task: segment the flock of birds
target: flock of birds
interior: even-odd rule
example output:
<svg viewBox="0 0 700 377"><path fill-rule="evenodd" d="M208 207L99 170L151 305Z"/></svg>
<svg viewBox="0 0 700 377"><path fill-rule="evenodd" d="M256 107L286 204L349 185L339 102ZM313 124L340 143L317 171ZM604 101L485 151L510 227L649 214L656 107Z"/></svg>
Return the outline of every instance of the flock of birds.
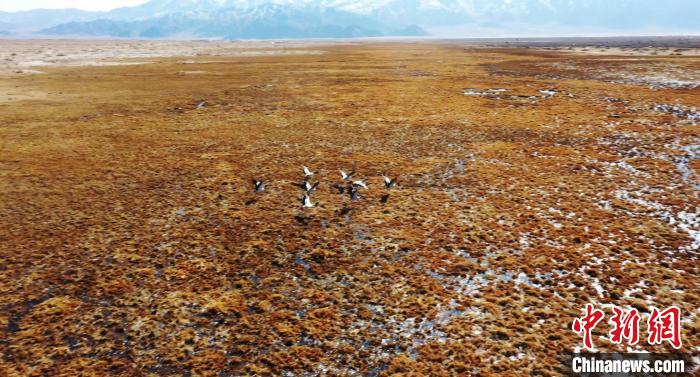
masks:
<svg viewBox="0 0 700 377"><path fill-rule="evenodd" d="M348 193L352 201L356 201L360 199L359 189L363 189L368 190L369 188L366 182L360 179L354 180L353 176L355 175L354 170L348 173L342 170L339 170L343 184L337 183L332 186L342 194ZM312 195L316 192L320 182L311 183L312 179L315 174L307 167L303 165L303 182L294 184L302 190L303 195L299 200L303 208L313 208L317 205L311 199ZM261 193L265 191L266 187L266 182L262 180L252 179L253 188L256 193ZM385 189L389 190L397 185L397 178L390 178L386 175L382 175L384 182ZM389 199L389 194L384 194L381 199L381 202L384 203Z"/></svg>

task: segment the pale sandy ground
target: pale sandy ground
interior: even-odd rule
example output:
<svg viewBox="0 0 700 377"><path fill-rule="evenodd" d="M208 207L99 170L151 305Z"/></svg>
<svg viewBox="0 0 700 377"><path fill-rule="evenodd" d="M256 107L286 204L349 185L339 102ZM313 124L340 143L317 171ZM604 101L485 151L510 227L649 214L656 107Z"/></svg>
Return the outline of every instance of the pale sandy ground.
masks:
<svg viewBox="0 0 700 377"><path fill-rule="evenodd" d="M236 57L293 54L319 54L323 52L317 48L322 44L300 41L194 41L100 40L0 40L0 75L34 74L41 73L43 67L148 64L152 58L181 56L186 57L208 56L213 57Z"/></svg>
<svg viewBox="0 0 700 377"><path fill-rule="evenodd" d="M26 40L14 40L0 39L0 77L19 77L43 73L52 67L73 66L135 65L152 63L159 58L181 58L182 69L175 74L182 75L215 75L219 73L196 69L188 69L188 64L207 63L217 63L227 58L275 55L297 55L322 54L324 47L340 44L353 44L358 42L349 40L317 41L205 41L123 40L70 40L66 39ZM607 80L663 87L699 87L700 81L697 72L687 67L677 67L677 63L657 61L651 72L610 72L606 70L594 76ZM686 56L700 56L700 49L693 46L683 47L646 47L642 45L627 47L584 45L557 45L553 46L531 46L537 50L562 52L574 55L610 56L619 59L627 55L632 59L653 56L675 58ZM46 98L48 94L34 88L18 85L8 80L0 80L0 103ZM504 41L485 42L468 42L472 48L489 48ZM578 71L583 67L572 67ZM630 62L629 68L636 63Z"/></svg>
<svg viewBox="0 0 700 377"><path fill-rule="evenodd" d="M60 66L86 66L148 64L153 58L172 57L180 57L184 58L202 56L217 57L236 57L293 54L319 54L324 52L320 49L323 45L343 43L338 41L319 42L305 41L174 41L152 40L14 40L0 39L0 75L37 74L43 72L42 68ZM650 47L636 47L575 46L571 47L544 47L539 49L545 50L594 55L651 56L700 56L700 48ZM183 60L184 64L193 60ZM494 47L486 45L482 47Z"/></svg>
<svg viewBox="0 0 700 377"><path fill-rule="evenodd" d="M15 40L0 39L0 103L44 99L48 97L49 93L1 78L19 77L44 73L46 69L54 67L105 66L150 64L157 58L182 57L183 69L176 73L182 75L215 74L217 73L198 70L187 70L187 65L193 63L216 63L218 58L265 56L274 55L303 55L324 53L320 48L325 44L306 41L173 41L151 40Z"/></svg>

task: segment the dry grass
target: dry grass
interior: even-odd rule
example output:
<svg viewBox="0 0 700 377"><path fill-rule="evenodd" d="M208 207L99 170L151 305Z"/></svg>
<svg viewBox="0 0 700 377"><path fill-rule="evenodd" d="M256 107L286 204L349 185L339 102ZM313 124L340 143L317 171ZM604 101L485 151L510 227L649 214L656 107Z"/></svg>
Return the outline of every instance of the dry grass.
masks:
<svg viewBox="0 0 700 377"><path fill-rule="evenodd" d="M0 368L10 375L47 374L194 375L243 374L373 375L403 372L424 375L559 375L559 356L582 342L569 328L587 302L639 307L678 305L682 308L684 350L698 355L698 245L690 233L698 230L697 159L684 160L700 142L696 124L652 109L656 103L698 104L698 89L652 90L645 86L607 83L585 73L564 75L550 64L592 58L515 49L465 50L459 45L418 43L323 46L324 54L193 58L206 62L182 65L181 58L161 58L148 65L44 68L45 74L6 76L1 84L18 93L42 93L37 97L0 103L0 330ZM371 185L355 203L333 189L340 168L353 169ZM302 164L310 167L321 182L315 209L302 209L297 200ZM520 97L464 96L464 88L504 88ZM380 173L399 177L399 184L384 204ZM250 180L254 177L270 181L266 193L253 194ZM611 342L595 337L599 350L615 349ZM558 94L546 98L538 90L556 87ZM607 319L596 328L600 336L609 331ZM685 63L697 65L697 57L683 57Z"/></svg>

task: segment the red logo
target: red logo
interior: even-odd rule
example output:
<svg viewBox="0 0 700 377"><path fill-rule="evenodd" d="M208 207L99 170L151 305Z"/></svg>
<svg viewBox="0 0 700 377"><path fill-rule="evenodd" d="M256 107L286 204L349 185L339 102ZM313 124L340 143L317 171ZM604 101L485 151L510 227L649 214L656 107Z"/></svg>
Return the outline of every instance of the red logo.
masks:
<svg viewBox="0 0 700 377"><path fill-rule="evenodd" d="M631 309L623 318L624 310L615 306L614 305L613 310L615 314L611 320L613 322L614 328L609 333L611 341L616 344L621 344L623 339L627 339L627 344L634 345L638 343L639 339L639 323L641 318L638 311L635 309Z"/></svg>
<svg viewBox="0 0 700 377"><path fill-rule="evenodd" d="M656 307L652 308L651 314L648 321L649 334L648 339L648 344L660 344L664 341L668 341L675 349L679 349L682 344L680 334L680 308L672 306L659 313Z"/></svg>
<svg viewBox="0 0 700 377"><path fill-rule="evenodd" d="M604 316L604 314L601 310L595 309L593 305L589 303L586 306L586 314L584 317L575 319L572 325L573 332L579 333L583 332L583 338L585 347L589 349L593 348L592 338L591 333L597 324L601 321Z"/></svg>
<svg viewBox="0 0 700 377"><path fill-rule="evenodd" d="M680 330L681 311L678 307L672 306L660 312L653 306L647 322L648 330L648 344L653 345L659 345L666 341L676 349L680 349L682 344ZM626 312L621 308L613 306L614 314L611 318L612 328L609 332L611 343L618 344L625 342L629 345L634 345L638 343L640 338L639 324L641 320L641 316L637 309L631 309ZM584 317L575 318L572 325L572 330L578 334L583 334L583 345L590 350L594 348L592 337L592 331L605 315L603 311L596 309L594 305L590 303L586 305Z"/></svg>

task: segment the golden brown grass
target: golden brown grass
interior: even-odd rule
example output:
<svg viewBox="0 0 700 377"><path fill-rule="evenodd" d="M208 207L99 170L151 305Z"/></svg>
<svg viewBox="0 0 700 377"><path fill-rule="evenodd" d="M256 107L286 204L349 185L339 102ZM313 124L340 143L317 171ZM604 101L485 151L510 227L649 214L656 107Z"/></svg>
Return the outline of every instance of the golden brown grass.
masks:
<svg viewBox="0 0 700 377"><path fill-rule="evenodd" d="M652 90L640 85L607 83L584 69L594 63L606 69L606 61L579 55L511 49L465 50L459 45L419 43L370 43L322 48L322 55L216 58L217 62L181 65L176 58L159 59L152 65L44 68L45 74L5 76L1 85L33 98L0 103L0 355L0 368L12 375L104 375L257 374L364 375L402 373L420 375L559 375L559 356L582 342L569 328L587 302L647 307L679 305L684 312L683 350L698 354L698 266L688 231L677 226L682 213L698 213L697 174L684 179L675 162L687 154L682 147L699 144L697 126L652 109L657 103L699 104L698 89ZM319 173L318 208L302 209L297 200L302 164ZM355 171L371 185L354 203L334 189L340 168ZM502 99L463 95L464 88L508 88ZM399 184L384 204L381 173L399 177ZM254 177L270 181L266 193L254 194L249 180ZM564 74L549 63L576 63L577 71ZM556 96L543 99L539 89L558 88ZM598 349L613 350L615 346L596 336ZM697 66L697 57L665 58ZM607 319L596 328L600 336L609 331ZM687 164L697 172L697 159Z"/></svg>

